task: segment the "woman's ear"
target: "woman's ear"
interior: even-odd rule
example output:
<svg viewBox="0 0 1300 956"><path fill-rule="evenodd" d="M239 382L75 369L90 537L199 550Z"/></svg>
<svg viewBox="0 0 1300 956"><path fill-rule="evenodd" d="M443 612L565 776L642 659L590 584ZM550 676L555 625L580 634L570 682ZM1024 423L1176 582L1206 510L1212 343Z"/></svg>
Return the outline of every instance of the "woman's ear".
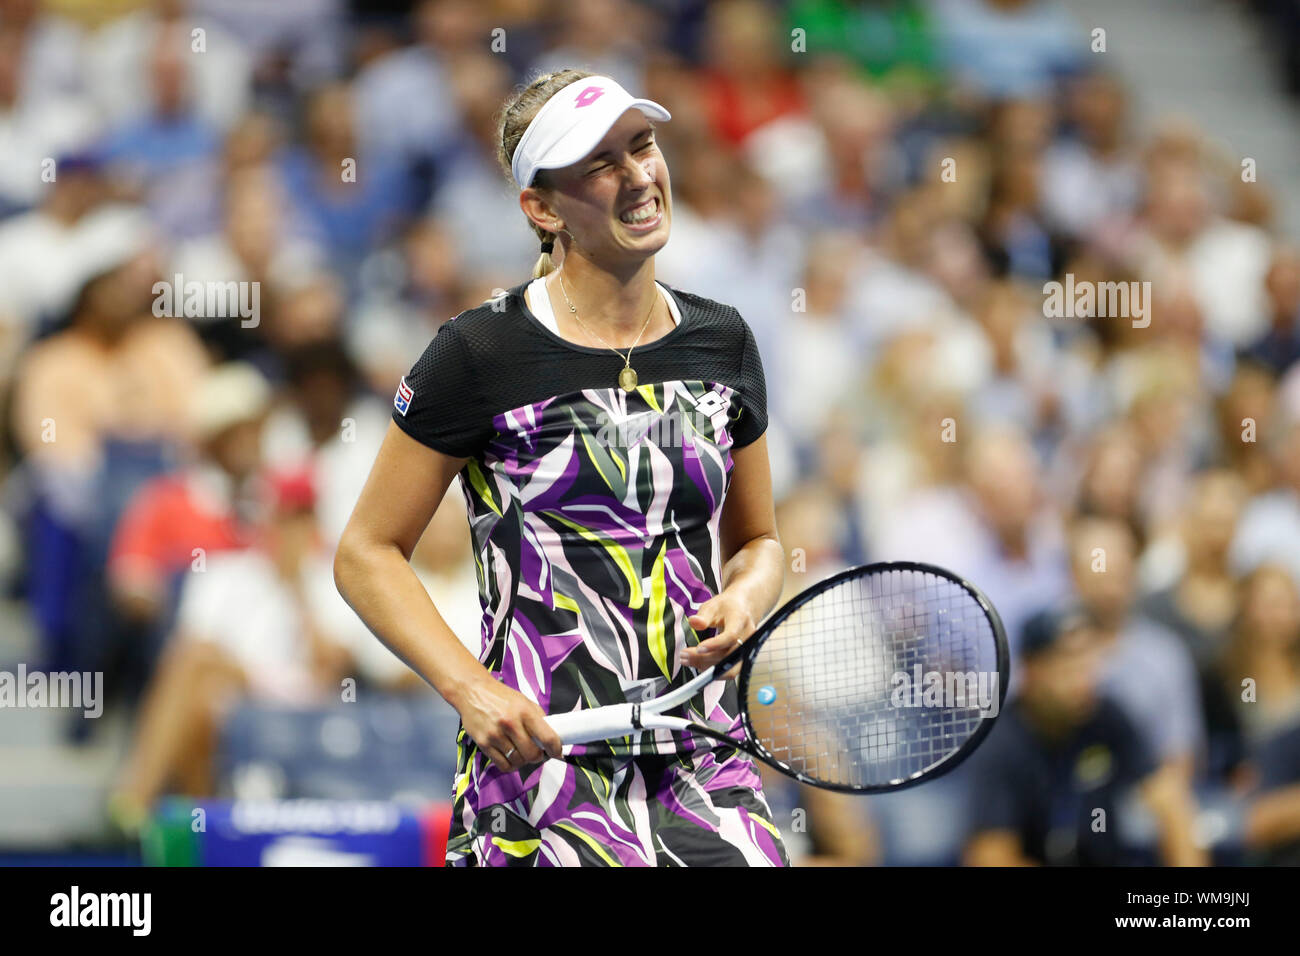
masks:
<svg viewBox="0 0 1300 956"><path fill-rule="evenodd" d="M548 228L553 228L558 219L554 210L548 200L535 189L530 188L521 192L520 201L521 209L530 220L539 227Z"/></svg>

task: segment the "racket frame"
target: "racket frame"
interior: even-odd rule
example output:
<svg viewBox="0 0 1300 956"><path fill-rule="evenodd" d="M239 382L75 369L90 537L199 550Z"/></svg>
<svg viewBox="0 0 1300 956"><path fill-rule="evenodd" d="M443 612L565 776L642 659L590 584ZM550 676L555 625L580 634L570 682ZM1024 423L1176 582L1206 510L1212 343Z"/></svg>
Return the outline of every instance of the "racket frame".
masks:
<svg viewBox="0 0 1300 956"><path fill-rule="evenodd" d="M846 580L879 573L913 571L943 578L966 590L985 613L994 635L999 677L999 715L1006 696L1010 667L1008 646L1003 623L992 603L974 584L946 569L924 562L896 561L854 566L826 578L798 594L781 606L750 636L717 663L705 669L687 683L651 701L612 705L547 716L547 722L567 744L579 744L627 736L629 731L664 729L686 733L701 734L742 750L796 780L823 789L856 794L891 792L911 787L950 772L973 752L992 728L996 715L986 716L967 740L938 764L903 778L868 786L838 784L814 778L789 766L761 745L747 706L748 688L753 666L762 645L788 617L812 600ZM738 679L738 698L744 740L738 740L711 724L664 714L688 702L707 685L737 665L742 664Z"/></svg>
<svg viewBox="0 0 1300 956"><path fill-rule="evenodd" d="M823 789L856 794L891 792L911 787L947 774L969 757L990 731L1005 702L1010 672L1010 654L1003 622L990 600L974 584L949 570L929 563L910 561L873 562L850 568L832 575L796 595L769 618L751 640L747 640L738 651L753 645L744 657L744 665L738 677L738 698L742 723L748 746L743 749L769 765L803 783ZM967 591L985 613L993 631L998 669L999 697L997 714L984 717L980 725L960 747L937 764L908 776L881 784L866 786L838 784L814 778L789 766L763 747L752 722L748 704L748 688L754 662L759 648L784 620L819 595L848 579L894 571L927 573L950 581Z"/></svg>

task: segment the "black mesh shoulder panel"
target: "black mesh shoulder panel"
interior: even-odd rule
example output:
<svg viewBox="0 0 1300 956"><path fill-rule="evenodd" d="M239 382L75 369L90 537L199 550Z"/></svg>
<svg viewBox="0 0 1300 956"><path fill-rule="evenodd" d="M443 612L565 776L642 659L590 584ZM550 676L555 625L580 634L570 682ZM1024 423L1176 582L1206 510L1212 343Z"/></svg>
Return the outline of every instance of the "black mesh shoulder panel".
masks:
<svg viewBox="0 0 1300 956"><path fill-rule="evenodd" d="M404 379L410 397L399 387L392 419L408 434L431 448L458 457L475 457L495 433L493 419L498 413L584 389L614 387L624 361L613 353L572 347L552 333L527 311L523 295L527 282L444 323ZM762 435L768 425L763 367L751 329L734 307L663 284L678 301L682 324L661 339L633 351L632 363L642 384L669 381L702 381L726 385L736 392L732 430L734 447L744 447Z"/></svg>

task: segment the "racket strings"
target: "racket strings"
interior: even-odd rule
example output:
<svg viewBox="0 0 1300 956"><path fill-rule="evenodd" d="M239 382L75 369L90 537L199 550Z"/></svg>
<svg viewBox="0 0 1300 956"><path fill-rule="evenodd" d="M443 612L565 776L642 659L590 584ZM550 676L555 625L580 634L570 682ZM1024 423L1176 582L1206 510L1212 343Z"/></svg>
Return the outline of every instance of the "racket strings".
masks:
<svg viewBox="0 0 1300 956"><path fill-rule="evenodd" d="M890 569L845 579L794 611L764 642L754 660L747 684L747 708L758 743L774 758L798 774L835 786L863 789L885 787L918 775L951 758L976 731L991 707L997 707L997 640L991 621L973 594L958 582L924 570Z"/></svg>

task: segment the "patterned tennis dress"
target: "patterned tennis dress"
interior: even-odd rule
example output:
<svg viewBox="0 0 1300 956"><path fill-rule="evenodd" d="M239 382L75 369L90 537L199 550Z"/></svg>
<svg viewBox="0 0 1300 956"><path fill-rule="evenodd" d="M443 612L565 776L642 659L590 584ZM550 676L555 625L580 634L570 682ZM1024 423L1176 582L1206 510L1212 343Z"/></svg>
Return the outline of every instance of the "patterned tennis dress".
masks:
<svg viewBox="0 0 1300 956"><path fill-rule="evenodd" d="M719 521L732 474L732 450L759 439L766 427L765 380L752 333L735 308L658 283L678 325L632 354L640 384L629 394L615 384L624 361L612 352L568 343L530 309L524 283L444 323L397 390L393 420L429 448L469 459L459 476L471 526L482 612L480 660L496 677L552 714L651 698L688 681L698 672L679 662L679 650L702 640L686 619L720 589ZM566 756L515 772L500 772L460 727L447 865L787 865L787 855L748 754L720 742L666 731L642 731L622 739L574 746ZM713 681L685 709L741 735L735 681ZM533 301L550 317L541 280L533 280Z"/></svg>

